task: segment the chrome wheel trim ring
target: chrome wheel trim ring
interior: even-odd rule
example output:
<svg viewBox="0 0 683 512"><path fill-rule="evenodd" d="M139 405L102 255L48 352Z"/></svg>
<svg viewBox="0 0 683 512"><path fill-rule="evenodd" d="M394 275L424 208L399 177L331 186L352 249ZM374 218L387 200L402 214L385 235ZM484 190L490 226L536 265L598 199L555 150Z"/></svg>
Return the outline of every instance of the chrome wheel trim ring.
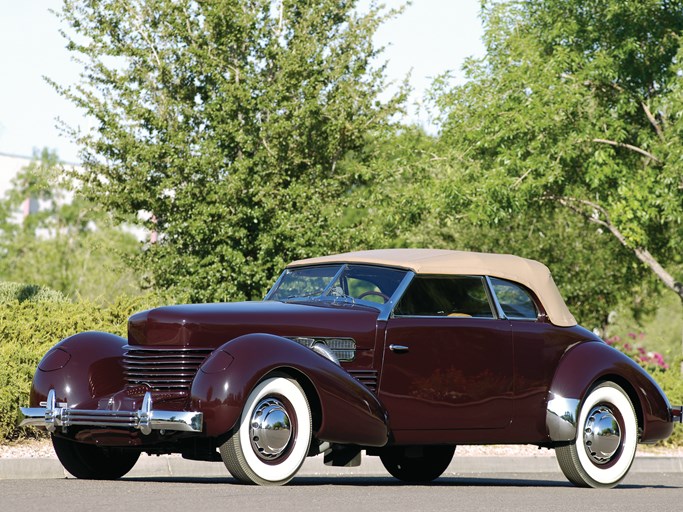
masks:
<svg viewBox="0 0 683 512"><path fill-rule="evenodd" d="M279 457L286 452L292 438L292 426L291 419L284 403L273 397L267 397L259 402L254 409L250 420L249 435L252 448L255 454L264 461L270 461Z"/></svg>
<svg viewBox="0 0 683 512"><path fill-rule="evenodd" d="M589 458L595 465L604 465L610 462L614 456L618 453L622 443L622 431L617 417L610 408L604 405L598 405L592 408L586 419L583 432L583 444Z"/></svg>

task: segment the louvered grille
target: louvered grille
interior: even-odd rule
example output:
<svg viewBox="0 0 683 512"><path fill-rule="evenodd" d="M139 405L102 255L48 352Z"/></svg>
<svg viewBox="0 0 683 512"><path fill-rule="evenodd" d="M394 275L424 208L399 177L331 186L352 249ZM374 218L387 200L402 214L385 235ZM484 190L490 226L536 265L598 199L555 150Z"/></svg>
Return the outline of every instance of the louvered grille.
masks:
<svg viewBox="0 0 683 512"><path fill-rule="evenodd" d="M192 382L200 366L213 349L180 348L169 349L163 348L148 349L129 348L124 354L123 365L128 387L146 385L155 391L184 391L189 392Z"/></svg>
<svg viewBox="0 0 683 512"><path fill-rule="evenodd" d="M363 384L369 389L374 392L376 392L377 386L377 371L373 370L350 370L349 373L355 378Z"/></svg>

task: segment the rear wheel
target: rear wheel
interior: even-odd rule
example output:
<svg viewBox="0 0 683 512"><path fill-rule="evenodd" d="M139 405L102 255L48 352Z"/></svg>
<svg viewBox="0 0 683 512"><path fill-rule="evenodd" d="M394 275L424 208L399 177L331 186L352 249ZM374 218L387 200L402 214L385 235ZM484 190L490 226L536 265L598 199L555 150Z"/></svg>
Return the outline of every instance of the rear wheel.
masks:
<svg viewBox="0 0 683 512"><path fill-rule="evenodd" d="M431 481L437 478L446 470L452 459L455 450L455 446L418 446L402 447L386 448L380 456L381 461L388 472L397 479L407 482L422 483Z"/></svg>
<svg viewBox="0 0 683 512"><path fill-rule="evenodd" d="M137 462L141 452L112 447L99 447L94 445L81 443L53 435L52 440L53 446L57 456L64 468L75 477L81 479L107 480L120 478L129 472Z"/></svg>
<svg viewBox="0 0 683 512"><path fill-rule="evenodd" d="M561 469L569 481L580 487L611 488L618 484L626 475L635 457L637 446L638 425L633 405L625 391L615 383L606 382L594 388L587 396L580 408L577 424L577 435L575 441L568 445L556 448L556 456Z"/></svg>
<svg viewBox="0 0 683 512"><path fill-rule="evenodd" d="M301 466L308 454L312 430L310 408L305 393L296 381L279 376L266 379L256 386L246 400L240 419L238 427L233 434L220 448L221 457L230 473L238 480L244 483L254 483L260 485L282 485L292 479Z"/></svg>

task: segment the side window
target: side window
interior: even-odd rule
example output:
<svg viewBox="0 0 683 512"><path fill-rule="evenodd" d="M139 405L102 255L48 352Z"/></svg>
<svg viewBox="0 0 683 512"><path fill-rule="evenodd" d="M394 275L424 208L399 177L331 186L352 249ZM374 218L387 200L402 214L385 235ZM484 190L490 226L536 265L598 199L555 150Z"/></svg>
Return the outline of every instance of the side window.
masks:
<svg viewBox="0 0 683 512"><path fill-rule="evenodd" d="M476 276L448 276L444 277L426 276L417 276L413 280L394 310L394 314L398 316L429 316L494 318L490 302L487 295L483 278Z"/></svg>
<svg viewBox="0 0 683 512"><path fill-rule="evenodd" d="M496 278L490 278L493 289L503 311L508 318L515 319L523 319L536 320L538 316L538 310L531 296L522 286L512 282Z"/></svg>

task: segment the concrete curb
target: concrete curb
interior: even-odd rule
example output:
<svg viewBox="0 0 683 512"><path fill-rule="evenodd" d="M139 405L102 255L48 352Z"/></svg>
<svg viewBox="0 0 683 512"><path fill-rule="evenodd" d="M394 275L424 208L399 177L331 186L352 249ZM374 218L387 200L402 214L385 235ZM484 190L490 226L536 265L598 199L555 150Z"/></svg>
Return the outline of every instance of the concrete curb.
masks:
<svg viewBox="0 0 683 512"><path fill-rule="evenodd" d="M458 457L457 454L443 476L458 476L472 474L513 473L518 474L560 472L554 456L535 457L525 456L468 456ZM223 464L219 462L203 462L186 460L176 456L151 456L143 455L130 473L125 477L130 478L231 478ZM46 479L70 477L56 458L30 458L28 459L0 459L0 480L21 479ZM343 468L324 466L321 456L307 459L297 476L305 477L354 476L372 476L389 477L378 457L364 457L361 466L352 468ZM637 456L630 473L683 473L683 457L653 456Z"/></svg>

